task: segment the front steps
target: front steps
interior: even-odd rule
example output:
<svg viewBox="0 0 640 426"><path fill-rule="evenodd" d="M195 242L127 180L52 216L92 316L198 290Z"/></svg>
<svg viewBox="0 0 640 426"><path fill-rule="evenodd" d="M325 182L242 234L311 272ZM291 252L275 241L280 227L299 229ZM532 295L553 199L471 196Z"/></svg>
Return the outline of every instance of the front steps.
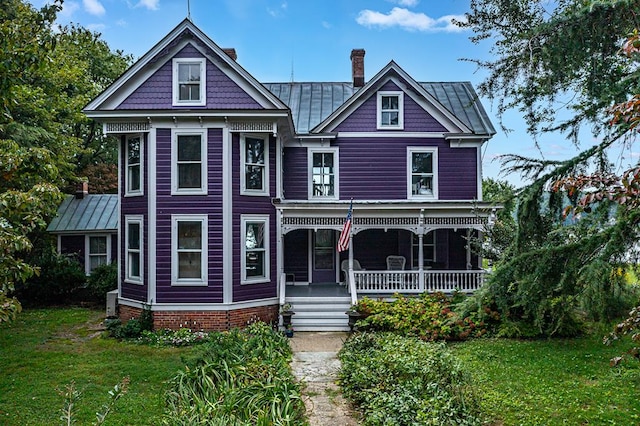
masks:
<svg viewBox="0 0 640 426"><path fill-rule="evenodd" d="M351 306L351 301L350 297L287 297L286 302L292 304L292 310L296 313L292 317L292 326L295 331L349 331L347 311Z"/></svg>

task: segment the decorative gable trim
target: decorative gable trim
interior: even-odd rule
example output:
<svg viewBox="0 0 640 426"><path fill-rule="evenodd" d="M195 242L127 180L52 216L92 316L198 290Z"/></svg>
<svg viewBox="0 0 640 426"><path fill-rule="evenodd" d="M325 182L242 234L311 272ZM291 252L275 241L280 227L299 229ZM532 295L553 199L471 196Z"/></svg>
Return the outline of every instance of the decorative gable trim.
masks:
<svg viewBox="0 0 640 426"><path fill-rule="evenodd" d="M165 63L171 59L171 55L190 43L208 60L215 64L263 107L267 109L278 109L287 110L288 108L280 99L264 87L250 74L235 61L231 58L192 22L186 18L112 84L85 107L83 111L92 118L94 111L114 109Z"/></svg>
<svg viewBox="0 0 640 426"><path fill-rule="evenodd" d="M379 90L388 82L392 82L439 122L451 133L473 133L471 129L449 111L435 98L393 61L392 61L373 77L367 84L311 131L310 133L331 132L352 113Z"/></svg>

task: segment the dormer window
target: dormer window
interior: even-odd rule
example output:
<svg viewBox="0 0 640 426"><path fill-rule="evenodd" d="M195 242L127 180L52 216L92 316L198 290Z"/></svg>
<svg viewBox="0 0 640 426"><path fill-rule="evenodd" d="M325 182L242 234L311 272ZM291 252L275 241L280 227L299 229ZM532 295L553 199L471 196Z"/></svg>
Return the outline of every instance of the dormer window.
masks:
<svg viewBox="0 0 640 426"><path fill-rule="evenodd" d="M177 58L173 60L173 106L204 106L206 103L206 62L204 58Z"/></svg>
<svg viewBox="0 0 640 426"><path fill-rule="evenodd" d="M403 117L403 92L399 91L400 92L378 92L377 103L377 129L387 129L402 130L404 126Z"/></svg>

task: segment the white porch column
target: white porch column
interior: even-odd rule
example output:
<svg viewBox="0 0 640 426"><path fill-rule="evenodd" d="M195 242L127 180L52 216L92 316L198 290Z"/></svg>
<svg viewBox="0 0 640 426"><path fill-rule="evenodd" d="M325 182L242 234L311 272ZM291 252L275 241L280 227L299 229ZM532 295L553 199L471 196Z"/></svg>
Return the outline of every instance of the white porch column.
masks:
<svg viewBox="0 0 640 426"><path fill-rule="evenodd" d="M421 291L425 289L424 270L424 265L423 267L424 260L423 247L424 231L425 230L421 229L418 235L419 240L418 259L419 265L418 269L419 275L419 287Z"/></svg>
<svg viewBox="0 0 640 426"><path fill-rule="evenodd" d="M466 251L466 267L467 271L472 269L471 258L471 240L470 242L471 236L471 228L467 228L467 233L466 231L467 236Z"/></svg>

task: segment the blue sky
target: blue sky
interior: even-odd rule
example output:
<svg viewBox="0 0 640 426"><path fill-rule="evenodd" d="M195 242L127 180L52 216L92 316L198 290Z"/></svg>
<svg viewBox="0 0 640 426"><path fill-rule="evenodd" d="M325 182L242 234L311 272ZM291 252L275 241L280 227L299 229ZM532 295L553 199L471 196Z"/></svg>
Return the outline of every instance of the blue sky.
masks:
<svg viewBox="0 0 640 426"><path fill-rule="evenodd" d="M463 19L469 0L189 0L192 21L221 47L236 48L239 63L261 82L290 81L293 76L294 81L349 81L351 77L350 51L354 48L365 48L365 79L369 79L392 59L418 81L471 81L476 87L487 74L462 58L488 58L489 43L475 45L468 39L472 34L451 24L451 18ZM57 22L62 25L72 22L101 33L104 40L114 49L118 49L139 58L188 15L187 0L66 0ZM483 159L484 176L509 180L518 187L522 183L519 177L500 174L500 164L495 158L501 154L516 153L524 156L563 159L576 153L576 148L559 136L545 136L539 142L541 150L536 148L531 137L525 133L523 121L516 111L506 116L505 125L514 130L507 135L500 128L493 106L487 99L482 100L498 132L484 148ZM41 6L46 0L31 0L35 7Z"/></svg>

